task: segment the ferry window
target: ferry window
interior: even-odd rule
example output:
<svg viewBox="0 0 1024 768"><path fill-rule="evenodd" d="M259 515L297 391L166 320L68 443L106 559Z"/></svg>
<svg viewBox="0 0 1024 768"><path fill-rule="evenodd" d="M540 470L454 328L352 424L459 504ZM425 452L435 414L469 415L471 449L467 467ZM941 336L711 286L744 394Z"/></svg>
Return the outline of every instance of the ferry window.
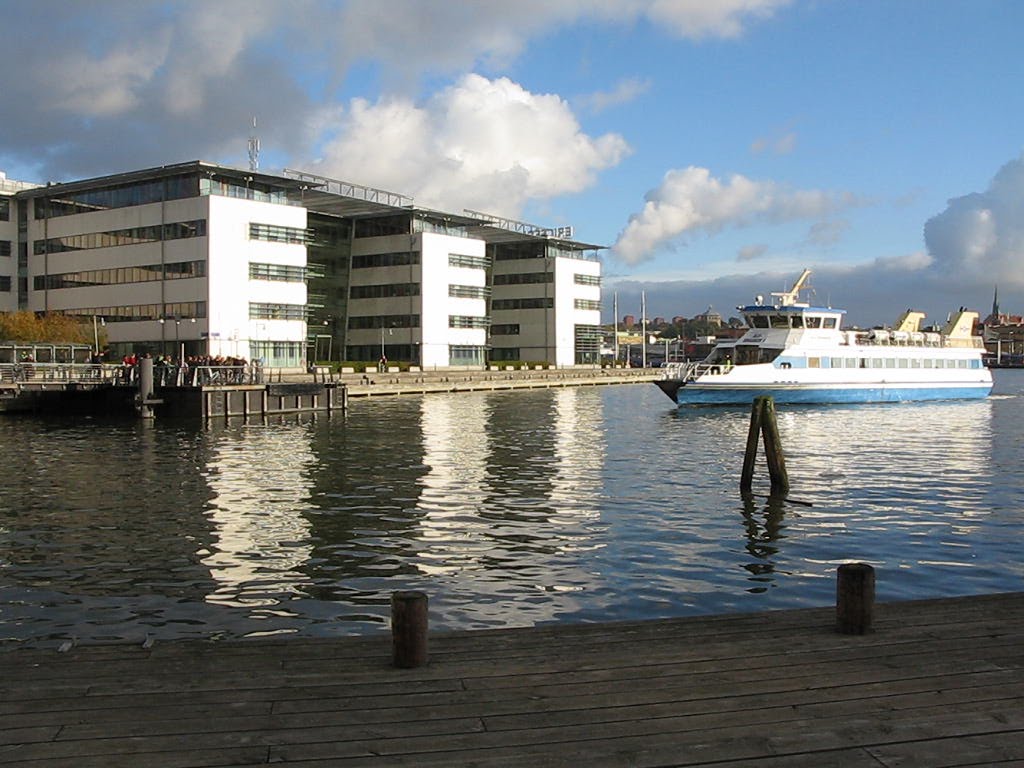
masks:
<svg viewBox="0 0 1024 768"><path fill-rule="evenodd" d="M898 367L901 368L907 368L908 366L908 360L904 358L900 358L898 361Z"/></svg>
<svg viewBox="0 0 1024 768"><path fill-rule="evenodd" d="M771 315L770 317L771 327L776 328L789 328L788 316L784 315Z"/></svg>
<svg viewBox="0 0 1024 768"><path fill-rule="evenodd" d="M750 319L752 327L759 328L769 328L769 323L767 316L752 316Z"/></svg>
<svg viewBox="0 0 1024 768"><path fill-rule="evenodd" d="M805 324L807 328L816 329L821 327L822 318L815 316L806 316L805 319Z"/></svg>
<svg viewBox="0 0 1024 768"><path fill-rule="evenodd" d="M883 359L877 358L871 358L871 368L880 368L884 367L884 363Z"/></svg>
<svg viewBox="0 0 1024 768"><path fill-rule="evenodd" d="M921 368L922 364L921 360L916 358L912 358L910 362L910 368Z"/></svg>
<svg viewBox="0 0 1024 768"><path fill-rule="evenodd" d="M885 358L885 368L896 368L896 360L893 358Z"/></svg>
<svg viewBox="0 0 1024 768"><path fill-rule="evenodd" d="M967 366L968 361L962 359L957 361L957 367L960 368L966 368Z"/></svg>
<svg viewBox="0 0 1024 768"><path fill-rule="evenodd" d="M807 362L809 368L821 368L821 359L817 357L809 357Z"/></svg>
<svg viewBox="0 0 1024 768"><path fill-rule="evenodd" d="M980 368L981 366L981 361L979 360L973 360L969 361L971 362L970 368L975 369Z"/></svg>
<svg viewBox="0 0 1024 768"><path fill-rule="evenodd" d="M923 362L923 366L924 368L929 369L933 368L933 360L931 359L925 359L921 362Z"/></svg>
<svg viewBox="0 0 1024 768"><path fill-rule="evenodd" d="M802 316L797 315L790 317L790 324L792 328L803 328L803 320Z"/></svg>
<svg viewBox="0 0 1024 768"><path fill-rule="evenodd" d="M845 358L845 367L850 368L858 368L858 360L855 358Z"/></svg>
<svg viewBox="0 0 1024 768"><path fill-rule="evenodd" d="M824 317L823 320L823 328L828 329L836 329L836 317Z"/></svg>

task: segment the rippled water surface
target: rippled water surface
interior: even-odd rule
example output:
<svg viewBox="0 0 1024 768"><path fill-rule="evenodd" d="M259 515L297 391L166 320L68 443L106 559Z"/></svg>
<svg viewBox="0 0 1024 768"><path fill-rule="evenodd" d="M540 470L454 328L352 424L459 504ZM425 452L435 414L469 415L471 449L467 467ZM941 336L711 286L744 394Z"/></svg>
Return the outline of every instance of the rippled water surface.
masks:
<svg viewBox="0 0 1024 768"><path fill-rule="evenodd" d="M853 558L876 565L880 600L1024 589L1022 557L1024 371L997 371L995 394L983 402L835 407L778 407L792 488L788 502L744 501L737 491L749 418L749 409L677 409L652 385L352 400L347 415L294 417L266 423L125 422L0 419L0 460L8 469L0 490L0 641L45 644L198 637L230 638L288 633L323 636L384 631L391 590L414 588L430 593L432 628L455 629L640 618L831 604L836 564ZM761 464L755 477L756 493L767 494L767 471Z"/></svg>

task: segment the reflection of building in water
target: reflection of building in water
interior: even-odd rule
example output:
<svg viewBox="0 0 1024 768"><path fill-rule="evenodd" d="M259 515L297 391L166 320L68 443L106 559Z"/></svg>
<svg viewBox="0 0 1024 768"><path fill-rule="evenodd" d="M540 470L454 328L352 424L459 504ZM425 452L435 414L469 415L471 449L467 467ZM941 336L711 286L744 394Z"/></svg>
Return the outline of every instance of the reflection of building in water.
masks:
<svg viewBox="0 0 1024 768"><path fill-rule="evenodd" d="M310 474L314 459L310 446L309 425L296 424L289 427L278 424L268 427L251 425L240 433L233 433L213 447L207 469L209 486L215 495L209 503L208 515L212 525L212 549L202 560L220 587L206 597L208 602L238 606L264 606L277 604L309 579L302 571L311 551L309 525L304 515L308 505Z"/></svg>
<svg viewBox="0 0 1024 768"><path fill-rule="evenodd" d="M533 393L508 393L423 399L424 464L431 470L421 478L419 551L416 566L424 573L449 579L453 605L445 608L449 618L461 614L461 626L544 621L574 608L572 593L584 588L590 578L579 562L579 552L595 547L589 523L599 515L598 495L605 452L600 398L593 390L572 388ZM459 594L472 595L472 604L457 603Z"/></svg>

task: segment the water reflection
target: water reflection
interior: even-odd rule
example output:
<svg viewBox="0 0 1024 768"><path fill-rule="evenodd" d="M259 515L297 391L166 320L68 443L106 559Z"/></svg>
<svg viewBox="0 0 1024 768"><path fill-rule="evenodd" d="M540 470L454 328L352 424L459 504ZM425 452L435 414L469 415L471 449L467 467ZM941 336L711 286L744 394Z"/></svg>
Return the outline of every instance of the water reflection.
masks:
<svg viewBox="0 0 1024 768"><path fill-rule="evenodd" d="M211 524L212 538L208 546L197 553L218 585L204 597L207 602L221 605L253 608L277 605L308 581L303 569L311 553L310 526L304 515L308 506L311 472L316 460L311 450L310 427L299 425L283 428L276 425L253 424L229 434L215 436L204 474L212 493L206 514Z"/></svg>
<svg viewBox="0 0 1024 768"><path fill-rule="evenodd" d="M238 637L277 631L321 635L384 630L390 591L420 587L431 594L432 626L443 629L620 619L828 604L834 599L834 566L852 558L878 566L880 599L1022 588L1024 574L1017 541L1024 516L1024 486L1021 482L1024 373L1010 379L997 372L995 395L983 402L888 406L784 408L778 411L792 489L789 497L812 505L767 501L767 469L759 463L752 501L737 491L750 409L675 409L654 386L641 385L354 400L347 415L219 424L53 423L32 419L0 419L0 462L14 469L0 486L0 639L41 642L72 636L94 640L189 637Z"/></svg>

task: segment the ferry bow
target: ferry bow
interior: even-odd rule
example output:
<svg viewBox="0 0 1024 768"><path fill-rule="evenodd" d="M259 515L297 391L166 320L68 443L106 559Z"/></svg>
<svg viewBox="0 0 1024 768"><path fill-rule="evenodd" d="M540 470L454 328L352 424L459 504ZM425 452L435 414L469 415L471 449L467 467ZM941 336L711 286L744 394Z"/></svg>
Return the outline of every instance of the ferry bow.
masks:
<svg viewBox="0 0 1024 768"><path fill-rule="evenodd" d="M658 385L677 404L749 404L756 395L771 395L779 403L856 403L983 398L991 392L993 377L983 362L984 343L973 331L979 313L960 308L940 332L920 330L924 313L907 309L892 330L842 330L844 310L812 306L797 300L811 271L806 269L789 291L771 294L777 300L767 305L759 295L754 304L740 308L749 330L741 337L720 342L702 362L668 364Z"/></svg>

